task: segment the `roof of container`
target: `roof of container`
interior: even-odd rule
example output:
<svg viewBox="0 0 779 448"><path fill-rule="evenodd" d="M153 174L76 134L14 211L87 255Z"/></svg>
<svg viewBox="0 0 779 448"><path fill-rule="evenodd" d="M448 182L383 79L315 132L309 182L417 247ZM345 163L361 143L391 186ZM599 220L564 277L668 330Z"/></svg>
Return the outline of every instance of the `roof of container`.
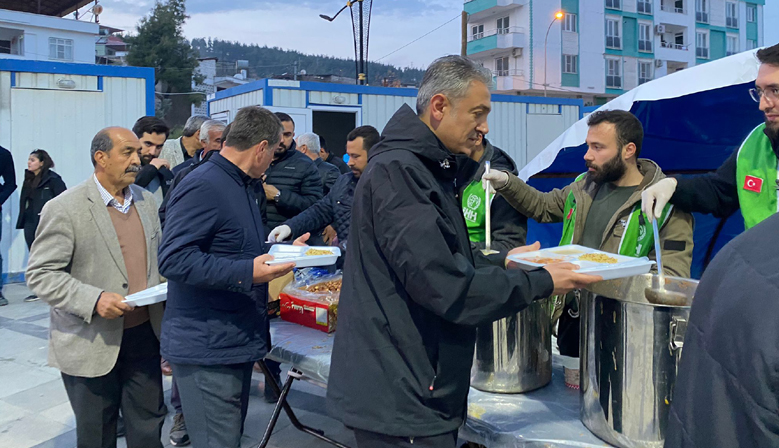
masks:
<svg viewBox="0 0 779 448"><path fill-rule="evenodd" d="M94 0L0 0L0 9L52 16L62 17L73 12L82 7L92 2Z"/></svg>

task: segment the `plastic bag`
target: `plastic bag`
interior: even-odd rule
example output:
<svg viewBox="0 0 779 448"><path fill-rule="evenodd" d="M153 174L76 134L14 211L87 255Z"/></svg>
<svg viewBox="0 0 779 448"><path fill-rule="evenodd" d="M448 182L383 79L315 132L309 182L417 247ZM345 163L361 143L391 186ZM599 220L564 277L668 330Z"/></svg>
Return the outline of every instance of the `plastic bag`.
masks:
<svg viewBox="0 0 779 448"><path fill-rule="evenodd" d="M315 268L300 269L296 271L294 280L283 289L282 293L301 299L314 301L322 303L330 304L338 301L340 293L342 278L342 273L339 269L335 273L331 273L325 269Z"/></svg>

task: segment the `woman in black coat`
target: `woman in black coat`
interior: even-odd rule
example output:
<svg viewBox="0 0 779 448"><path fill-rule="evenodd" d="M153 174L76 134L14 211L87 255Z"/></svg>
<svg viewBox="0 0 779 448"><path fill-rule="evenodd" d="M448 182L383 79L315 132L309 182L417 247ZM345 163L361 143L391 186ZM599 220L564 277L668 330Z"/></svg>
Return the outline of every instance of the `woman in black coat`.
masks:
<svg viewBox="0 0 779 448"><path fill-rule="evenodd" d="M37 149L29 155L25 177L20 196L20 210L16 226L17 229L23 229L26 243L29 249L34 240L42 208L46 203L67 189L65 184L59 175L51 170L54 166L53 160L45 150ZM32 295L24 299L29 302L38 300L38 296Z"/></svg>

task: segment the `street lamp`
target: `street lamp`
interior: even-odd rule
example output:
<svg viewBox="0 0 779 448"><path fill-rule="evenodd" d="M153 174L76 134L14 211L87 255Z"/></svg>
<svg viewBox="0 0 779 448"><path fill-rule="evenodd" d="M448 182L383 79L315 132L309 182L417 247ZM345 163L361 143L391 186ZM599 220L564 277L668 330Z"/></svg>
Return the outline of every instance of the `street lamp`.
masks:
<svg viewBox="0 0 779 448"><path fill-rule="evenodd" d="M553 24L558 20L562 20L564 16L564 11L557 11L554 16L554 17L547 30L545 38L544 61L544 97L548 96L547 95L547 58L548 36L550 31Z"/></svg>
<svg viewBox="0 0 779 448"><path fill-rule="evenodd" d="M370 18L372 7L372 0L347 0L346 4L332 17L322 14L318 15L323 19L332 22L342 11L348 7L351 11L355 48L356 76L357 84L364 85L367 80L368 35L369 35Z"/></svg>

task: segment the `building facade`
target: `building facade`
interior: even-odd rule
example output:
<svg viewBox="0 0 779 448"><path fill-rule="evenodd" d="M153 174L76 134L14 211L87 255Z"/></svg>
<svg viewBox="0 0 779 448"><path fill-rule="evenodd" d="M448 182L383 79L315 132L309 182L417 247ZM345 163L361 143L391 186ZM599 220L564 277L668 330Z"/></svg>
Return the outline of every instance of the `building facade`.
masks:
<svg viewBox="0 0 779 448"><path fill-rule="evenodd" d="M95 64L95 42L99 32L99 24L52 16L0 9L0 58L74 63Z"/></svg>
<svg viewBox="0 0 779 448"><path fill-rule="evenodd" d="M763 38L763 6L766 0L469 0L464 3L464 10L468 13L467 48L468 55L493 71L495 92L513 94L558 96L580 98L588 105L601 104L649 80L699 64L764 45ZM563 11L562 19L555 18L556 11Z"/></svg>

